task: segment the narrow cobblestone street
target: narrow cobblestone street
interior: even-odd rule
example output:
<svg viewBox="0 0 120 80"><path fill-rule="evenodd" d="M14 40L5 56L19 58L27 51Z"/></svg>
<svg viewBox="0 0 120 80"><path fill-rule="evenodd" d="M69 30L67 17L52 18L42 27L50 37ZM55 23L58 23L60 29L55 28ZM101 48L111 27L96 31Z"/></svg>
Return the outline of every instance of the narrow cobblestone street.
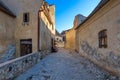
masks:
<svg viewBox="0 0 120 80"><path fill-rule="evenodd" d="M98 67L86 59L82 57L81 58L79 54L78 54L73 51L69 51L62 48L61 47L57 53L53 53L47 56L41 61L36 65L31 68L26 72L14 80L120 80L117 77L113 76L112 76L107 72L102 70Z"/></svg>

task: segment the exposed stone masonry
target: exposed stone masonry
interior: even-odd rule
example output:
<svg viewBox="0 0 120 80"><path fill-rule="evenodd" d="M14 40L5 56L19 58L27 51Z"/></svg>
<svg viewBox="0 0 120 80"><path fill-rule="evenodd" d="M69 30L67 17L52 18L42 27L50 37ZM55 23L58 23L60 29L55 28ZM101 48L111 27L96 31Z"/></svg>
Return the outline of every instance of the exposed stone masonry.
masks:
<svg viewBox="0 0 120 80"><path fill-rule="evenodd" d="M80 49L83 53L88 55L89 56L102 63L104 63L104 65L112 67L115 69L116 68L120 68L120 55L116 55L113 51L109 52L106 56L102 55L102 54L98 49L94 48L91 46L90 46L88 42L84 41L81 43L81 49Z"/></svg>
<svg viewBox="0 0 120 80"><path fill-rule="evenodd" d="M4 52L2 56L0 56L0 63L2 63L15 58L15 50L16 48L14 44L10 44L12 45L8 45L8 47L6 51Z"/></svg>
<svg viewBox="0 0 120 80"><path fill-rule="evenodd" d="M17 58L18 59L14 59L10 61L8 61L4 63L0 64L0 80L10 80L18 76L23 72L27 70L29 68L34 65L39 61L40 61L40 57L42 57L39 55L42 55L38 52L30 54L29 54L25 56Z"/></svg>

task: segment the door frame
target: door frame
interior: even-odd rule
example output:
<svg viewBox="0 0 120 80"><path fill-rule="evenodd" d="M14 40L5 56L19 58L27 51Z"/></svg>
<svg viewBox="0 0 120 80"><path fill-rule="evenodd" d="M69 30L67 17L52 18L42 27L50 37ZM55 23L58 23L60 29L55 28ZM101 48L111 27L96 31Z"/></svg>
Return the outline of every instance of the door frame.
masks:
<svg viewBox="0 0 120 80"><path fill-rule="evenodd" d="M32 53L32 39L20 39L20 56L22 56ZM28 54L27 50L29 49L30 51ZM24 49L22 48L24 45L25 48ZM26 51L23 50L27 49L26 50ZM28 47L29 47L30 48L28 48ZM26 53L23 53L24 52Z"/></svg>

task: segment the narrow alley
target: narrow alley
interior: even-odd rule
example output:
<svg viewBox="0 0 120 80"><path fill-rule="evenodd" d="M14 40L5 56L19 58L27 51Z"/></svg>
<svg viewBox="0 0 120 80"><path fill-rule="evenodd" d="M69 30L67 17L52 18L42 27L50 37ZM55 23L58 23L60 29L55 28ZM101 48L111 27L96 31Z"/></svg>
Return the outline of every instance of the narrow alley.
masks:
<svg viewBox="0 0 120 80"><path fill-rule="evenodd" d="M120 0L63 0L0 0L0 80L120 80Z"/></svg>
<svg viewBox="0 0 120 80"><path fill-rule="evenodd" d="M20 76L15 79L16 80L118 80L120 79L116 77L111 75L107 72L103 70L102 70L98 67L88 60L82 57L77 53L73 51L69 51L62 48L59 48L58 52L57 53L53 53L47 56L37 64L24 73Z"/></svg>

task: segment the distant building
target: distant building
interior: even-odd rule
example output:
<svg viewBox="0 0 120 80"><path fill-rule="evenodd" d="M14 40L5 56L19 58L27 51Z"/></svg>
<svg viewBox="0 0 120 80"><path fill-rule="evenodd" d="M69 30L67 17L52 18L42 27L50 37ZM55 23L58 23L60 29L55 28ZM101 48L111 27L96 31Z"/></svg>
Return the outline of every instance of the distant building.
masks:
<svg viewBox="0 0 120 80"><path fill-rule="evenodd" d="M55 34L55 7L54 5L50 5L45 2L42 0L1 0L0 3L0 17L1 15L0 24L0 56L2 56L6 51L7 49L9 53L9 51L8 46L11 45L15 47L15 53L14 51L16 57L27 55L27 54L32 53L38 51L43 51L43 52L47 50L47 52L50 52L53 45L54 38Z"/></svg>
<svg viewBox="0 0 120 80"><path fill-rule="evenodd" d="M109 70L110 72L115 74L119 76L120 76L120 0L101 0L101 1L92 13L76 28L76 50L82 55L88 58L97 64L105 69Z"/></svg>
<svg viewBox="0 0 120 80"><path fill-rule="evenodd" d="M80 24L86 19L86 17L80 14L79 14L77 15L76 15L74 19L73 28L75 28Z"/></svg>
<svg viewBox="0 0 120 80"><path fill-rule="evenodd" d="M65 36L66 37L65 48L75 50L75 46L76 42L75 43L76 39L76 33L75 28L80 24L86 19L86 17L80 14L76 15L74 20L73 27L73 28L66 31Z"/></svg>
<svg viewBox="0 0 120 80"><path fill-rule="evenodd" d="M60 33L56 30L56 34L55 39L56 42L62 42L63 40L63 39Z"/></svg>
<svg viewBox="0 0 120 80"><path fill-rule="evenodd" d="M62 31L61 34L62 37L64 42L66 41L65 32L67 31Z"/></svg>
<svg viewBox="0 0 120 80"><path fill-rule="evenodd" d="M64 43L62 35L56 30L55 43L55 47L64 47Z"/></svg>

